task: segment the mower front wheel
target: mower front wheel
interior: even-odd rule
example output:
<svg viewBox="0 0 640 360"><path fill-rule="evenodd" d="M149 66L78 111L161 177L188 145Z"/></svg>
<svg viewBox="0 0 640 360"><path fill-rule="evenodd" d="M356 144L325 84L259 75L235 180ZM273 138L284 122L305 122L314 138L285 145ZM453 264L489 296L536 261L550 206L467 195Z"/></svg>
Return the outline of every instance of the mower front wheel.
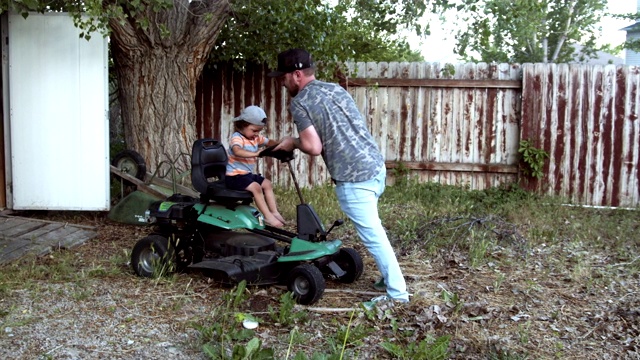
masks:
<svg viewBox="0 0 640 360"><path fill-rule="evenodd" d="M306 305L312 304L318 301L323 295L325 288L325 281L321 271L315 266L311 264L304 264L294 267L288 278L288 290L292 292L294 297L299 304Z"/></svg>
<svg viewBox="0 0 640 360"><path fill-rule="evenodd" d="M355 249L351 248L341 248L335 260L335 261L346 274L338 278L339 281L343 283L352 283L359 279L363 272L364 266L363 261L359 253Z"/></svg>
<svg viewBox="0 0 640 360"><path fill-rule="evenodd" d="M158 235L150 235L143 238L136 243L132 251L131 258L131 264L134 271L138 276L152 278L159 277L171 272L175 269L174 253L168 238Z"/></svg>

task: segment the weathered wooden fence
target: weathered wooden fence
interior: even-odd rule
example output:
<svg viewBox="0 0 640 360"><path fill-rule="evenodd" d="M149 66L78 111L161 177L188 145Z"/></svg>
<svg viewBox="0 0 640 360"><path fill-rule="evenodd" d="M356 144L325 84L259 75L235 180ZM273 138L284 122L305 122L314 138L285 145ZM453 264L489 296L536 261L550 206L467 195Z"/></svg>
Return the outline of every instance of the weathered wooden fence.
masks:
<svg viewBox="0 0 640 360"><path fill-rule="evenodd" d="M519 138L521 67L506 64L494 65L483 64L461 65L454 69L441 68L439 64L415 63L353 63L349 76L343 79L343 86L349 90L365 117L387 161L387 167L391 169L401 166L424 180L467 186L477 190L517 180L517 150ZM267 68L254 66L241 73L223 66L206 70L199 88L198 106L200 110L198 120L199 135L220 138L224 143L232 131L231 119L249 104L263 106L269 118L267 136L275 138L295 134L296 130L288 112L288 94L273 79L266 77ZM298 154L295 164L302 186L325 182L329 179L323 160ZM261 163L261 171L281 186L289 183L289 174L271 160Z"/></svg>
<svg viewBox="0 0 640 360"><path fill-rule="evenodd" d="M386 157L388 169L401 165L425 181L467 186L473 189L482 189L516 181L520 114L520 67L506 64L472 64L460 65L453 69L441 68L439 64L417 63L368 63L353 65L351 78L343 79L342 84L349 89L362 113L366 116L371 130Z"/></svg>
<svg viewBox="0 0 640 360"><path fill-rule="evenodd" d="M638 206L640 173L638 162L640 139L638 123L638 70L632 67L598 66L567 66L548 64L462 64L451 67L427 63L359 63L351 65L349 73L340 82L353 96L383 152L389 169L400 168L407 170L422 180L482 189L522 180L518 173L518 147L521 139L528 139L551 154L543 181L529 181L524 184L533 190L564 196L572 202L591 205ZM205 70L198 88L197 106L199 110L197 124L199 136L220 138L225 144L233 129L231 120L246 106L253 104L263 107L269 118L266 135L273 138L297 134L288 111L287 91L265 75L270 70L261 65L249 66L242 73L224 64ZM298 154L294 163L301 186L325 183L329 178L322 159ZM289 186L291 180L284 166L269 159L263 159L259 170L280 186ZM393 169L388 179L393 182Z"/></svg>

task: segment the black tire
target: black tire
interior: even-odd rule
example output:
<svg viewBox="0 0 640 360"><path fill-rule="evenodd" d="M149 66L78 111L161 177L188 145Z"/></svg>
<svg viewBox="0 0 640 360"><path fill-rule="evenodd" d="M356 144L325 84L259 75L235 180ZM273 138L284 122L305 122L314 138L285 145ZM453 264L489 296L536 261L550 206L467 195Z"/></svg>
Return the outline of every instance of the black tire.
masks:
<svg viewBox="0 0 640 360"><path fill-rule="evenodd" d="M137 275L142 277L155 278L173 272L176 267L173 251L170 244L170 240L165 237L158 235L149 235L137 242L132 250L131 259L131 264L134 271Z"/></svg>
<svg viewBox="0 0 640 360"><path fill-rule="evenodd" d="M347 273L338 279L341 283L352 283L359 279L363 272L364 266L362 258L356 250L352 248L341 248L337 256L334 261Z"/></svg>
<svg viewBox="0 0 640 360"><path fill-rule="evenodd" d="M131 150L125 150L120 152L114 157L112 161L112 165L122 172L135 177L140 180L144 180L146 173L146 166L144 158L140 154L135 151Z"/></svg>
<svg viewBox="0 0 640 360"><path fill-rule="evenodd" d="M304 305L309 305L318 301L323 295L325 288L325 280L320 270L316 266L309 264L303 264L295 267L291 272L288 278L288 290L292 292L297 303Z"/></svg>

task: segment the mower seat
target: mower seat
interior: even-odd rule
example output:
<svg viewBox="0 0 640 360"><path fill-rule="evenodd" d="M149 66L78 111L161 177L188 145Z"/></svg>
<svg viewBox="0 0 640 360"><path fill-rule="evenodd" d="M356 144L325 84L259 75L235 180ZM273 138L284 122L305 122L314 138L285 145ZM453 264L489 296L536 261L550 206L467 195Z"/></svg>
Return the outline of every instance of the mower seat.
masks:
<svg viewBox="0 0 640 360"><path fill-rule="evenodd" d="M192 148L191 167L191 178L194 189L200 193L200 198L201 202L206 203L213 201L229 206L236 204L249 204L253 199L252 192L244 190L232 190L227 188L225 184L225 176L228 159L226 150L222 143L214 139L206 138L195 141Z"/></svg>

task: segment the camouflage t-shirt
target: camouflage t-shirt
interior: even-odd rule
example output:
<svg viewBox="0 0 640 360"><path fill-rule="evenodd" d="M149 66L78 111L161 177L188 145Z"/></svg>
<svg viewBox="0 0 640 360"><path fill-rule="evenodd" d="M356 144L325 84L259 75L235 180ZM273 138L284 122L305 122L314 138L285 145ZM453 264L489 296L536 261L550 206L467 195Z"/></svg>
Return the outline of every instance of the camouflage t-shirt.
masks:
<svg viewBox="0 0 640 360"><path fill-rule="evenodd" d="M290 111L299 133L313 125L319 136L323 147L322 156L333 179L337 181L356 182L370 180L380 172L384 165L384 160L355 103L349 93L337 84L314 80L305 86L291 102Z"/></svg>

